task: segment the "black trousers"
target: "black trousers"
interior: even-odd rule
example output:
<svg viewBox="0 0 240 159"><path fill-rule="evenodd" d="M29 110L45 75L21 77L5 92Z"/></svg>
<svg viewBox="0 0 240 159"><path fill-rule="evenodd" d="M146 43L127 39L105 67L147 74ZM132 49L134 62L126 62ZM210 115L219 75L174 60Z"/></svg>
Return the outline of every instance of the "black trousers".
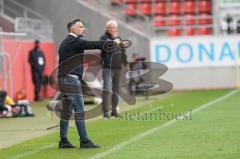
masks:
<svg viewBox="0 0 240 159"><path fill-rule="evenodd" d="M33 99L37 100L40 99L40 94L42 83L43 77L43 73L41 72L36 71L32 71L32 78L34 86L34 90L35 98Z"/></svg>
<svg viewBox="0 0 240 159"><path fill-rule="evenodd" d="M103 84L102 101L102 110L104 114L107 114L109 112L110 106L110 105L112 106L111 109L112 113L116 113L117 112L117 108L119 100L118 95L119 95L119 91L121 76L121 69L112 69L104 68L102 71L103 80Z"/></svg>

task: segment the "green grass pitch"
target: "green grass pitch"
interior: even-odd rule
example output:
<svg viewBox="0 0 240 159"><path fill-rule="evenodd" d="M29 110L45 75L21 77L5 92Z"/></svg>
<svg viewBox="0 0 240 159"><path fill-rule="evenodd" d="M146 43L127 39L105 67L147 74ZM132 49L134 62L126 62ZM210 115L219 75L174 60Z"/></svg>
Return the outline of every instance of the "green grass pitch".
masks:
<svg viewBox="0 0 240 159"><path fill-rule="evenodd" d="M191 91L171 93L165 98L156 99L149 103L138 107L132 106L132 108L122 113L119 119L102 120L104 119L93 120L87 123L87 127L89 136L93 141L102 145L101 149L58 149L59 134L56 132L26 141L22 143L0 150L0 159L82 159L93 158L116 159L236 159L240 158L240 91L223 100L214 103L192 114L192 112L207 103L219 99L233 90L205 90L201 91ZM167 126L160 129L153 129L172 121L164 117L160 118L156 117L160 112L167 114L183 114L185 113L186 117L182 118L175 122ZM75 145L79 146L78 136L75 126L69 130L69 139ZM131 140L149 130L155 130L150 133L136 139L137 140ZM191 117L186 115L191 109Z"/></svg>

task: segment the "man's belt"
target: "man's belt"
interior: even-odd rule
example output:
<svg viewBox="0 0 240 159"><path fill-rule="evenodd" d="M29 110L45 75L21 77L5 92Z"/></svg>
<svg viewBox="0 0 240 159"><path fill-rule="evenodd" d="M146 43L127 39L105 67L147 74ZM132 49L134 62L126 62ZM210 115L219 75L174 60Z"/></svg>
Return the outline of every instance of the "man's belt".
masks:
<svg viewBox="0 0 240 159"><path fill-rule="evenodd" d="M68 74L66 75L79 80L79 77L76 75L72 74Z"/></svg>

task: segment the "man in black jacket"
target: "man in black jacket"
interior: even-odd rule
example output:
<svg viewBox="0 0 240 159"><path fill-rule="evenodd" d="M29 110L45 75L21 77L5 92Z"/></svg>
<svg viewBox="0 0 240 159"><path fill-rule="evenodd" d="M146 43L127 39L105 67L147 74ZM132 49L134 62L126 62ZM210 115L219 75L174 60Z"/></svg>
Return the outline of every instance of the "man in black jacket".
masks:
<svg viewBox="0 0 240 159"><path fill-rule="evenodd" d="M127 65L127 57L123 48L119 47L119 48L111 52L107 52L103 50L101 53L101 57L103 61L103 66L102 64L103 70L102 69L103 82L102 105L103 117L106 118L110 118L109 111L110 104L111 106L112 104L111 112L111 116L115 117L119 117L117 110L118 103L119 99L118 98L120 83L121 75L121 71L122 65ZM107 28L105 34L103 34L100 38L100 40L114 40L118 39L121 40L121 39L118 35L118 30L117 32L118 25L116 21L112 20L111 20L107 22L106 26Z"/></svg>
<svg viewBox="0 0 240 159"><path fill-rule="evenodd" d="M40 100L40 96L39 96L41 89L43 76L43 72L45 67L45 58L43 53L41 49L40 48L40 43L37 39L34 44L34 47L31 51L30 49L28 60L31 66L32 75L32 79L34 86L34 92L35 96L34 100L36 101Z"/></svg>
<svg viewBox="0 0 240 159"><path fill-rule="evenodd" d="M82 89L81 84L82 86L83 66L83 54L84 50L98 49L102 49L109 44L113 46L117 46L120 42L118 40L112 41L88 41L81 38L85 30L81 20L80 19L76 19L70 22L69 22L67 27L69 32L69 34L62 42L58 51L59 55L58 80L59 89L62 95L61 100L62 98L62 106L60 124L60 137L59 148L75 148L67 139L69 120L72 114L72 110L74 110L75 123L77 128L80 139L80 148L97 148L101 145L94 144L88 137L86 130L84 116L84 102L82 93Z"/></svg>
<svg viewBox="0 0 240 159"><path fill-rule="evenodd" d="M0 90L0 114L4 111L8 111L7 107L6 109L4 102L5 104L6 95L7 97L7 92L3 90Z"/></svg>

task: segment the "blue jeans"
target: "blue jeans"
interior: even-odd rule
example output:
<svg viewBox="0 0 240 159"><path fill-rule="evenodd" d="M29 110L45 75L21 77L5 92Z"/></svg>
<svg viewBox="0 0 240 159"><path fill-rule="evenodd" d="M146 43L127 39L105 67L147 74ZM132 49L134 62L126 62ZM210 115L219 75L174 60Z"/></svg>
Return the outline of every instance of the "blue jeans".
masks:
<svg viewBox="0 0 240 159"><path fill-rule="evenodd" d="M88 140L88 138L85 125L84 114L84 101L82 92L81 87L81 82L80 80L73 77L67 75L67 76L61 78L60 77L58 82L59 84L59 88L62 96L61 98L62 102L62 106L60 124L60 137L63 138L67 138L68 132L69 120L71 117L73 109L74 111L75 123L77 128L80 139L80 141L84 141ZM76 88L78 88L79 93L73 92L70 91ZM69 88L68 91L62 89L65 85Z"/></svg>

